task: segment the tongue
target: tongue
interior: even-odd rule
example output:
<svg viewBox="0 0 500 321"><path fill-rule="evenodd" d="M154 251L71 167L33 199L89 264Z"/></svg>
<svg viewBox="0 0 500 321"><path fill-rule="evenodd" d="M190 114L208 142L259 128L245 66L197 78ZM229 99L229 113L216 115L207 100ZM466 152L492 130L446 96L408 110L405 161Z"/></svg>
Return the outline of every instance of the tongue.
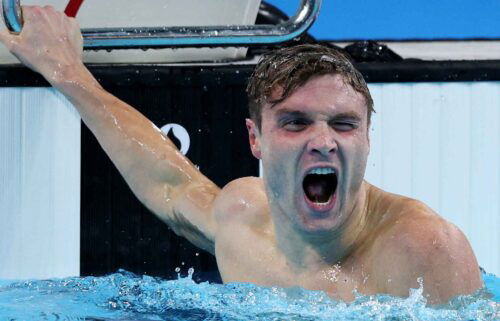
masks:
<svg viewBox="0 0 500 321"><path fill-rule="evenodd" d="M311 201L323 203L328 202L329 199L332 192L332 188L330 187L328 182L327 175L308 175L306 182L305 180L304 189L307 196Z"/></svg>

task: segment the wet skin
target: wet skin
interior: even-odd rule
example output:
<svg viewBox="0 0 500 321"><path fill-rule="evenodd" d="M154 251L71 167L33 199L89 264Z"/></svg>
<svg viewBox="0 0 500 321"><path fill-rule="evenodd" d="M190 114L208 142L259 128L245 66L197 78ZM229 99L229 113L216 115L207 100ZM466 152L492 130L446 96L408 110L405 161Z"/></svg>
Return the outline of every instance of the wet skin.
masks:
<svg viewBox="0 0 500 321"><path fill-rule="evenodd" d="M267 104L263 107L261 131L251 120L247 120L252 153L263 162L264 178L244 178L231 183L222 190L215 207L217 222L225 227L218 230L216 241L216 256L224 282L240 281L287 287L297 285L310 289L325 291L333 297L348 300L353 299L353 289L365 294L386 293L407 297L409 288L418 288L418 277L423 277L425 290L431 302L443 302L453 293L468 293L481 286L477 265L471 249L463 235L457 228L443 220L421 202L385 192L363 181L369 146L367 110L363 97L345 84L340 75L326 75L311 79L284 101L274 106ZM313 206L305 199L302 183L305 173L312 167L333 167L338 176L338 184L333 202L327 210ZM450 279L448 274L451 267L456 274ZM228 222L235 223L236 227L228 228ZM274 95L281 95L278 87ZM462 245L466 253L460 253Z"/></svg>
<svg viewBox="0 0 500 321"><path fill-rule="evenodd" d="M295 286L324 291L338 299L351 300L353 288L365 294L382 293L407 296L410 288L418 288L417 278L423 278L424 292L432 303L443 302L455 295L471 293L482 286L476 259L463 233L418 201L385 192L367 183L363 179L369 147L368 127L365 102L361 96L343 82L339 75L315 76L280 104L263 106L262 129L257 128L251 120L246 121L252 153L263 162L264 178L244 178L233 181L221 189L202 174L184 157L158 128L136 110L103 90L81 61L82 41L77 22L50 7L23 7L25 24L21 35L0 34L0 40L25 64L41 74L70 100L136 195L153 213L194 244L216 255L219 269L225 282L250 282L262 285L287 287ZM334 168L339 179L335 194L328 204L318 205L305 199L302 184L305 172L317 166ZM279 95L279 88L275 88L274 95Z"/></svg>

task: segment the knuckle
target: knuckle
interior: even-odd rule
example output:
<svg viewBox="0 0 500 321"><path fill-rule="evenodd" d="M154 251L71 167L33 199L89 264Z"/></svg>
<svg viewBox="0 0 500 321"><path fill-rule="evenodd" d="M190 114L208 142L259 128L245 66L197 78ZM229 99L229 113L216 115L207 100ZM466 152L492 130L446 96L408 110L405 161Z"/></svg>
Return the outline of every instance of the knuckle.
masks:
<svg viewBox="0 0 500 321"><path fill-rule="evenodd" d="M22 10L23 14L23 17L28 19L29 20L34 19L38 19L38 17L42 15L43 11L42 7L38 6L23 6Z"/></svg>
<svg viewBox="0 0 500 321"><path fill-rule="evenodd" d="M34 13L42 13L43 11L43 7L39 6L32 6L31 9L32 7L31 11Z"/></svg>
<svg viewBox="0 0 500 321"><path fill-rule="evenodd" d="M22 9L23 15L26 16L33 15L36 11L37 13L37 7L35 6L24 6L23 4Z"/></svg>

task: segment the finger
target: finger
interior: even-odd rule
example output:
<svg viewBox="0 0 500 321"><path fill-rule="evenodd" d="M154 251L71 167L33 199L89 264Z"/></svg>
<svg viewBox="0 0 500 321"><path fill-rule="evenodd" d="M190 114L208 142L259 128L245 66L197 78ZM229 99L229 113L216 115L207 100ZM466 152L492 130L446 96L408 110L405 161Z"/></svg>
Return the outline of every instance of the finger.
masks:
<svg viewBox="0 0 500 321"><path fill-rule="evenodd" d="M24 4L21 8L22 10L22 14L23 20L29 20L31 19L38 14L40 14L41 10L41 7L37 6L24 6Z"/></svg>

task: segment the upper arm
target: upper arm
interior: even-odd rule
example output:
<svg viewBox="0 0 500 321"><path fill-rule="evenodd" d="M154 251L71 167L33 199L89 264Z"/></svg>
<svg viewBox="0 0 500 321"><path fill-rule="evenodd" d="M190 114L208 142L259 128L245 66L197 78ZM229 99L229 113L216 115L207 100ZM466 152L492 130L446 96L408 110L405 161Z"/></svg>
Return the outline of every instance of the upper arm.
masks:
<svg viewBox="0 0 500 321"><path fill-rule="evenodd" d="M215 201L220 193L220 188L218 187L194 168L190 176L191 179L179 183L175 185L165 182L161 182L153 184L151 182L147 183L147 192L143 191L141 201L157 216L168 225L176 234L184 237L196 246L213 254L214 254L214 243L216 227L216 222L214 218L214 207Z"/></svg>
<svg viewBox="0 0 500 321"><path fill-rule="evenodd" d="M419 277L423 282L423 289L429 303L444 303L454 296L465 294L471 294L482 286L481 276L477 262L471 247L465 236L458 228L435 215L419 215L422 213L412 213L417 216L403 221L393 234L395 242L391 242L388 248L392 253L387 255L392 261L397 263L388 268L394 281L386 285L387 292L397 295L407 296L410 288L416 288L420 286L418 282Z"/></svg>
<svg viewBox="0 0 500 321"><path fill-rule="evenodd" d="M238 226L242 225L251 226L262 224L263 220L259 205L265 200L261 179L249 177L237 179L227 184L222 190L204 176L200 172L193 168L193 172L188 173L191 179L182 183L175 185L164 183L155 185L153 192L148 194L141 193L148 196L142 201L152 211L172 228L175 233L186 238L195 245L215 255L215 242L217 234L223 232L219 227L223 227L226 232L229 226Z"/></svg>
<svg viewBox="0 0 500 321"><path fill-rule="evenodd" d="M423 241L422 248L415 252L415 258L413 258L417 272L421 272L424 284L424 293L428 298L430 303L444 303L454 296L461 295L470 294L482 287L482 282L479 267L471 246L463 233L457 227L450 223L443 221L441 223L429 228L429 234Z"/></svg>

